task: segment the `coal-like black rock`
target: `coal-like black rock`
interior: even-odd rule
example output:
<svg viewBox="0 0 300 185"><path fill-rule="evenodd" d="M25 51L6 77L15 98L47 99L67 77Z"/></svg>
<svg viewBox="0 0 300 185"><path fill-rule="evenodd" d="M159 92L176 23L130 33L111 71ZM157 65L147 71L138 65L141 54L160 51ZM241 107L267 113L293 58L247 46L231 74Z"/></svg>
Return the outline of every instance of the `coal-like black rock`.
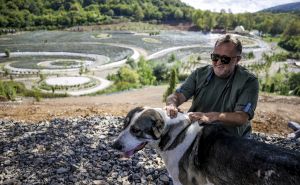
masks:
<svg viewBox="0 0 300 185"><path fill-rule="evenodd" d="M167 179L167 172L161 159L153 149L146 147L144 150L137 153L130 159L126 159L120 158L120 154L111 148L111 144L122 128L122 117L113 117L108 116L104 117L75 118L63 119L54 119L50 122L28 123L0 120L0 184L108 184L112 185L119 184L168 184ZM300 141L288 139L274 135L270 136L262 133L253 133L252 139L297 151L300 151Z"/></svg>

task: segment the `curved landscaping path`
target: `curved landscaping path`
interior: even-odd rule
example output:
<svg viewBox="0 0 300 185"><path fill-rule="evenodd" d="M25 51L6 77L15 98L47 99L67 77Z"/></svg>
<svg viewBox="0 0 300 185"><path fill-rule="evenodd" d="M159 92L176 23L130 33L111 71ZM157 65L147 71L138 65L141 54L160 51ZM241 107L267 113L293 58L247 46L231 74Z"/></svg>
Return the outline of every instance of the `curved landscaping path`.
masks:
<svg viewBox="0 0 300 185"><path fill-rule="evenodd" d="M93 76L91 76L91 78L95 78L100 81L100 84L98 86L87 89L81 89L74 91L55 91L55 93L60 94L68 93L66 94L73 96L78 96L94 93L98 91L103 90L110 86L113 83L110 81L99 77ZM41 90L44 92L48 92L50 91Z"/></svg>

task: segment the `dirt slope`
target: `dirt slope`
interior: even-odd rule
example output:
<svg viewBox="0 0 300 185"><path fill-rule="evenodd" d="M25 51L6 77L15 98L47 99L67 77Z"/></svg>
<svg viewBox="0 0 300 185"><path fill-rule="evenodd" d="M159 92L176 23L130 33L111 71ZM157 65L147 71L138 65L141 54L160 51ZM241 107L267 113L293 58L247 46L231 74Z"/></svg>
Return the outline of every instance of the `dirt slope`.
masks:
<svg viewBox="0 0 300 185"><path fill-rule="evenodd" d="M107 115L124 116L131 109L138 106L164 107L165 104L162 101L162 95L166 88L166 86L155 86L153 87L146 87L146 88L107 95L89 97L89 96L52 99L45 99L40 102L36 102L32 99L23 99L22 102L6 103L0 103L0 118L5 119L11 119L25 121L35 122L52 119L56 117L64 118L65 117L101 115ZM300 123L300 97L289 97L264 95L260 95L259 102L253 122L253 130L267 133L285 135L293 131L287 127L287 121L292 120ZM180 107L186 111L191 104L191 100Z"/></svg>

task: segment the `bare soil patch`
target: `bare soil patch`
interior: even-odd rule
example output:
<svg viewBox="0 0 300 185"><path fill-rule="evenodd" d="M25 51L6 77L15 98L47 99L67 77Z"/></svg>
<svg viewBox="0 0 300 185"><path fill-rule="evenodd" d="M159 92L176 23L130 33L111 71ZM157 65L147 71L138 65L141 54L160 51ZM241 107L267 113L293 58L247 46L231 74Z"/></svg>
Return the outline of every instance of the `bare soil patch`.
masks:
<svg viewBox="0 0 300 185"><path fill-rule="evenodd" d="M54 118L81 117L86 117L96 115L105 115L124 116L133 108L139 106L164 107L165 105L162 101L162 96L167 86L154 86L152 87L146 87L142 89L128 91L106 95L59 98L55 99L45 99L40 102L37 102L32 99L23 99L22 102L4 102L0 103L0 118L16 120L20 121L33 122L33 123L45 120L50 120ZM255 116L253 120L253 130L256 131L285 136L293 131L287 127L288 120L300 122L300 97L292 97L280 96L261 94L259 98L259 102L257 107ZM185 111L187 111L191 104L191 100L180 106Z"/></svg>

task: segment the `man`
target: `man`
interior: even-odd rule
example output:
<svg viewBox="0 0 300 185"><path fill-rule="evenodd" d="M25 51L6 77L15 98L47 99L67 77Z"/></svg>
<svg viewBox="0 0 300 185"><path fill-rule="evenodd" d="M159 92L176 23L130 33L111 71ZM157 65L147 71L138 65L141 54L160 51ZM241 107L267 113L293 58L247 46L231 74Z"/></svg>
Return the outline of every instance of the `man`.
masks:
<svg viewBox="0 0 300 185"><path fill-rule="evenodd" d="M251 132L250 120L253 118L255 109L257 104L259 87L257 78L243 67L238 64L241 59L242 46L240 41L229 34L218 40L211 55L212 64L201 68L197 68L186 80L176 92L170 95L167 99L166 104L166 108L168 115L172 118L176 117L179 106L193 96L193 100L192 105L188 112L189 118L193 121L199 121L207 123L221 123L233 134L238 136L247 137Z"/></svg>

